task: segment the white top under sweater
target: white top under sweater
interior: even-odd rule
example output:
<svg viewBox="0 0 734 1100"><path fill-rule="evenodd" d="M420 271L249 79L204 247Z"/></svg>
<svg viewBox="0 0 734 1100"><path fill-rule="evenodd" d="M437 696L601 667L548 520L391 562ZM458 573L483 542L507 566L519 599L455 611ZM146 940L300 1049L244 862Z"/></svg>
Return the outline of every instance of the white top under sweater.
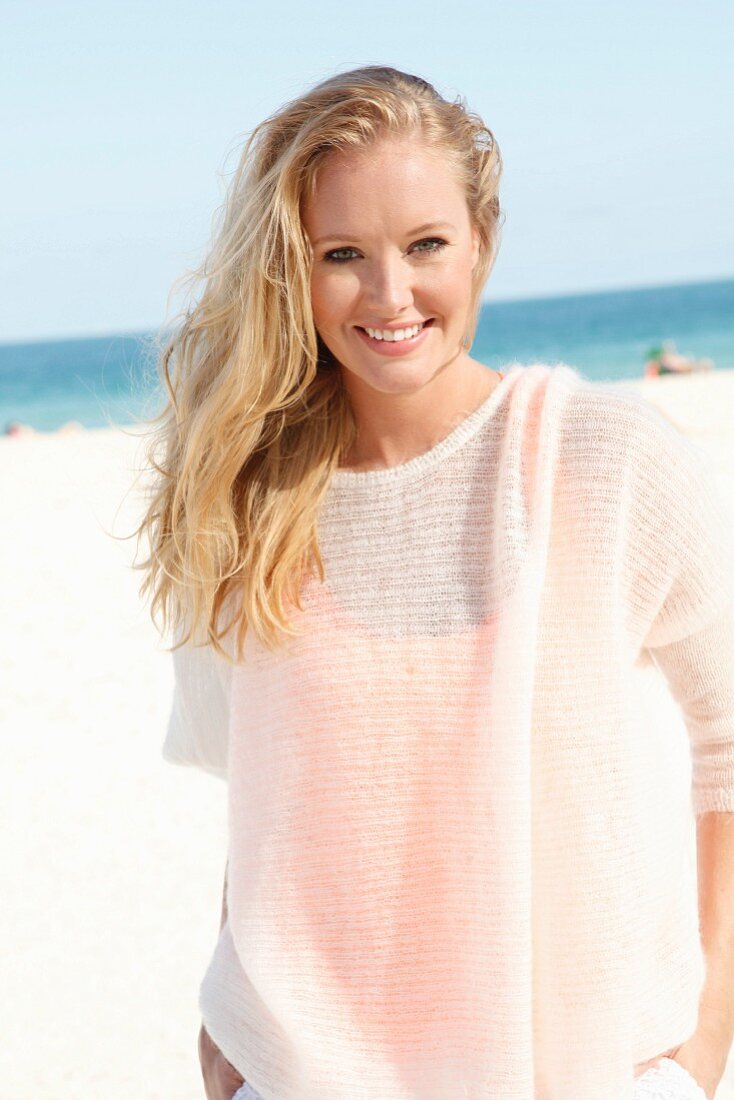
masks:
<svg viewBox="0 0 734 1100"><path fill-rule="evenodd" d="M294 622L306 632L275 654L247 634L244 662L233 668L206 647L185 646L173 655L176 687L163 753L169 762L196 764L228 781L228 915L199 991L201 1016L216 1045L265 1100L630 1100L635 1066L684 1041L695 1027L703 970L695 886L694 814L734 810L734 548L710 458L645 400L562 365L513 365L486 400L428 452L389 469L335 472L318 521L327 582L308 580Z"/></svg>

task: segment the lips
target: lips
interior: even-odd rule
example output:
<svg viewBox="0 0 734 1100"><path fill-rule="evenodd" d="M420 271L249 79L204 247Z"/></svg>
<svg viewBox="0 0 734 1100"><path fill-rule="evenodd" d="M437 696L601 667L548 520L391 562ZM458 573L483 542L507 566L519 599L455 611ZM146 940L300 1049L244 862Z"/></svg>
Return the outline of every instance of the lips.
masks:
<svg viewBox="0 0 734 1100"><path fill-rule="evenodd" d="M396 341L370 337L364 328L360 326L354 326L359 339L374 353L383 357L396 358L409 355L427 339L431 331L433 319L432 318L423 323L415 336ZM405 328L411 328L407 324Z"/></svg>

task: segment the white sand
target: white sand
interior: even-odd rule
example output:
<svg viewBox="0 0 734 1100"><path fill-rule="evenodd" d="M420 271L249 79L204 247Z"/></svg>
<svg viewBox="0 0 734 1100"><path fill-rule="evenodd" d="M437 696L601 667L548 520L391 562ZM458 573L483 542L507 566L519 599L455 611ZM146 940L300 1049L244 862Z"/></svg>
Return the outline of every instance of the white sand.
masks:
<svg viewBox="0 0 734 1100"><path fill-rule="evenodd" d="M167 765L160 756L172 689L170 659L137 593L142 573L130 570L136 540L118 541L138 523L140 501L133 484L141 453L139 440L115 429L0 439L0 486L6 520L2 542L4 687L0 697L5 758L0 789L1 853L0 1100L83 1100L199 1100L203 1095L196 1048L199 1019L195 996L218 932L226 845L226 784L197 770ZM715 371L708 375L622 384L660 405L683 430L714 453L734 512L734 372ZM734 1057L730 1058L727 1084L719 1088L716 1100L734 1100Z"/></svg>

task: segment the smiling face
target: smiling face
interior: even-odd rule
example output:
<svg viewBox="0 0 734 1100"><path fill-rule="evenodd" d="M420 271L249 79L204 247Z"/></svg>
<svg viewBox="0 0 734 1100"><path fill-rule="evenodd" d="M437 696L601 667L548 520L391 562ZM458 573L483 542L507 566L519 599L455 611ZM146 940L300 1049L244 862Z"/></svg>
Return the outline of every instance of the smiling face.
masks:
<svg viewBox="0 0 734 1100"><path fill-rule="evenodd" d="M303 224L313 250L311 297L315 325L323 341L343 369L348 390L364 393L364 387L387 394L409 393L422 387L442 369L461 370L468 356L461 342L468 325L473 268L479 257L479 235L472 226L464 192L445 162L413 140L387 139L366 151L332 154L320 169L314 195L303 203ZM366 333L367 328L390 332L429 322L416 336L404 341L377 340Z"/></svg>

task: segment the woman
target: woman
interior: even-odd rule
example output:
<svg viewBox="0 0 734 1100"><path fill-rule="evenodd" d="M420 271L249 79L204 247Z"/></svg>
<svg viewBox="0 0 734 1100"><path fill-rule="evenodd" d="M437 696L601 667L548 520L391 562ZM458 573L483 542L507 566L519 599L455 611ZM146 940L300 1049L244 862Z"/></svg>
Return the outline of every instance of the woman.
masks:
<svg viewBox="0 0 734 1100"><path fill-rule="evenodd" d="M203 276L203 292L162 355L170 397L156 441L156 485L144 524L151 546L144 589L174 628L176 692L163 754L171 761L196 764L228 780L229 838L221 933L198 996L203 1019L199 1048L207 1096L297 1100L480 1100L614 1100L634 1096L702 1097L726 1059L725 1035L711 1037L722 1006L709 1000L697 932L694 886L680 887L686 870L685 825L700 814L734 809L734 580L725 519L701 453L644 401L587 380L564 364L489 370L469 355L483 289L499 248L501 158L492 133L462 102L448 102L421 78L376 65L327 79L256 127L243 152ZM691 721L693 808L644 709L649 677L662 669Z"/></svg>

